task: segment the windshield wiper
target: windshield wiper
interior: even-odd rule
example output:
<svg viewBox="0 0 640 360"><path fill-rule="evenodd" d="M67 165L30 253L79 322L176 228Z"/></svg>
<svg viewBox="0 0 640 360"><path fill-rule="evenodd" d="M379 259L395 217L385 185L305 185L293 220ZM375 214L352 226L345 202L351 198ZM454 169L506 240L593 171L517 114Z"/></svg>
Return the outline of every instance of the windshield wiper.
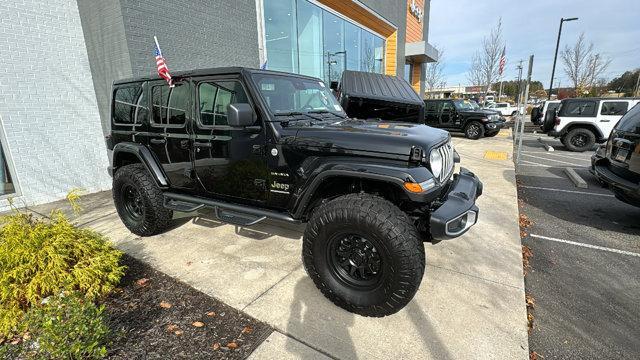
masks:
<svg viewBox="0 0 640 360"><path fill-rule="evenodd" d="M322 109L324 110L314 110L307 112L310 113L316 113L320 114L325 113L331 114L335 116L340 118L345 119L347 116L335 111L331 111L327 109Z"/></svg>
<svg viewBox="0 0 640 360"><path fill-rule="evenodd" d="M319 121L326 121L323 118L315 116L312 115L307 112L301 112L294 111L290 112L284 112L276 113L273 115L278 116L305 116L312 119ZM287 119L286 122L290 121L292 120ZM297 120L301 120L303 119L299 119Z"/></svg>

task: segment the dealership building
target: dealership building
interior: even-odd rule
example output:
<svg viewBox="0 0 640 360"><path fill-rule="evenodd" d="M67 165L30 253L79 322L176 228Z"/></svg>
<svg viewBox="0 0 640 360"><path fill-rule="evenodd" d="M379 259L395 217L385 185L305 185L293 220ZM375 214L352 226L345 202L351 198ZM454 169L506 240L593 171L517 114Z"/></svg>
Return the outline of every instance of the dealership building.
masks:
<svg viewBox="0 0 640 360"><path fill-rule="evenodd" d="M343 70L358 70L404 77L419 94L424 94L424 65L437 59L438 53L428 42L430 0L192 0L188 1L168 0L49 0L45 12L38 0L0 3L0 62L4 66L0 70L0 210L7 208L9 197L19 205L31 205L61 199L70 189L81 188L91 192L109 189L111 181L106 171L109 155L104 144L104 136L109 130L109 104L112 82L117 79L155 74L155 65L153 36L157 36L168 66L172 71L225 66L243 66L304 74L320 78L326 82L338 81Z"/></svg>

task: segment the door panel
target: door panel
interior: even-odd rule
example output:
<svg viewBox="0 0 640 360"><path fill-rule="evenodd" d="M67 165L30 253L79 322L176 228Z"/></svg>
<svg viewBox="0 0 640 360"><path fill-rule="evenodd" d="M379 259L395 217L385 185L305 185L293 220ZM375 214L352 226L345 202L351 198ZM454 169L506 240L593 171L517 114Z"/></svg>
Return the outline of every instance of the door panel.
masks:
<svg viewBox="0 0 640 360"><path fill-rule="evenodd" d="M603 133L603 137L606 138L610 137L611 132L617 123L626 112L627 112L629 103L626 101L601 101L597 119L597 125Z"/></svg>
<svg viewBox="0 0 640 360"><path fill-rule="evenodd" d="M149 129L149 135L148 146L156 156L164 170L172 187L194 190L196 183L192 175L193 166L191 156L191 138L190 131L192 114L191 107L191 84L187 82L180 82L173 88L169 88L165 82L152 82L150 88L152 108L151 117L151 125Z"/></svg>
<svg viewBox="0 0 640 360"><path fill-rule="evenodd" d="M261 203L266 202L269 171L266 161L264 128L259 132L253 132L228 126L227 119L227 108L230 103L251 103L239 79L214 77L194 80L195 97L198 102L197 120L194 127L194 137L193 150L194 167L201 187L207 192L218 196L230 198L243 203Z"/></svg>
<svg viewBox="0 0 640 360"><path fill-rule="evenodd" d="M454 127L454 121L456 114L455 106L452 101L447 101L443 103L442 108L440 114L440 123L441 127L446 128L450 128Z"/></svg>

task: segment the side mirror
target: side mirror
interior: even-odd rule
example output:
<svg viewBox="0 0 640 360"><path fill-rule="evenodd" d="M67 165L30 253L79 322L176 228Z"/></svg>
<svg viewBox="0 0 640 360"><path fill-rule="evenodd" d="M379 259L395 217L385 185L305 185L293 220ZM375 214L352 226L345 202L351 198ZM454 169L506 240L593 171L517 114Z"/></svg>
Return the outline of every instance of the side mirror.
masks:
<svg viewBox="0 0 640 360"><path fill-rule="evenodd" d="M227 117L228 125L234 127L243 127L252 126L255 122L257 117L255 113L249 104L245 103L233 103L228 105L227 112Z"/></svg>

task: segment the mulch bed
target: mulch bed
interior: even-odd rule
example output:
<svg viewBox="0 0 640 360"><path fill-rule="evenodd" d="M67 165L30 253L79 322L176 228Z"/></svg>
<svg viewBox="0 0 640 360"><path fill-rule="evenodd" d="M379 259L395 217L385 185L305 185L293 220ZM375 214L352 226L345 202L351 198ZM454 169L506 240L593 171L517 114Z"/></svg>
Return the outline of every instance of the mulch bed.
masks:
<svg viewBox="0 0 640 360"><path fill-rule="evenodd" d="M108 347L108 359L177 359L181 358L196 359L240 359L245 358L272 332L272 328L225 304L198 291L187 285L168 276L125 254L122 261L128 268L118 290L105 301L106 311L115 339Z"/></svg>

